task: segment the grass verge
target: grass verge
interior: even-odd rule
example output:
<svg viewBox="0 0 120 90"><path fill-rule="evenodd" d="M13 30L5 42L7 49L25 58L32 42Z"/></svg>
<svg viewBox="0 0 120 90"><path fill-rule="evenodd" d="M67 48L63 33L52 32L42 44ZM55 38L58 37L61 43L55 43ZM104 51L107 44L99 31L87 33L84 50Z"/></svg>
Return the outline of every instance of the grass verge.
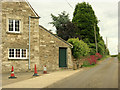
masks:
<svg viewBox="0 0 120 90"><path fill-rule="evenodd" d="M82 65L82 67L94 67L98 64L94 64L92 65Z"/></svg>
<svg viewBox="0 0 120 90"><path fill-rule="evenodd" d="M106 59L107 58L111 57L112 56L108 55L106 56L105 56L99 60L97 61L101 61Z"/></svg>

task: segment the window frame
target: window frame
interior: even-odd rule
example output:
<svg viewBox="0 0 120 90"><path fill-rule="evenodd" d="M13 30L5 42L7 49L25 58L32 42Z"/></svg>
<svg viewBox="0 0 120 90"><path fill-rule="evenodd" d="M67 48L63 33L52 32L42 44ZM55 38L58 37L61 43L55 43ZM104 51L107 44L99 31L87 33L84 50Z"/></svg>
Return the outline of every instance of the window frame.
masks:
<svg viewBox="0 0 120 90"><path fill-rule="evenodd" d="M20 49L20 56L21 57L16 57L16 49L18 49L20 48L9 48L8 51L8 59L27 59L27 49ZM14 57L10 57L9 53L10 55L10 49L14 49ZM26 50L26 57L22 57L22 50Z"/></svg>
<svg viewBox="0 0 120 90"><path fill-rule="evenodd" d="M21 20L17 19L13 19L9 18L8 21L8 32L13 33L20 33L20 28L21 30L20 26L21 28ZM13 31L9 31L9 20L13 20ZM15 31L16 26L15 25L15 21L19 20L17 21L19 21L19 31Z"/></svg>

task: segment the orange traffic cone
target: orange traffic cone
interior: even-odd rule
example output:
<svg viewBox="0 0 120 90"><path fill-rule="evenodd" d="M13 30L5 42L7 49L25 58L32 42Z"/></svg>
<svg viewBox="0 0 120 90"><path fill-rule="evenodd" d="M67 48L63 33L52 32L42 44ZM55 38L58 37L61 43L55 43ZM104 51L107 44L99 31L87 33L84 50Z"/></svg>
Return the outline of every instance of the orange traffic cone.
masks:
<svg viewBox="0 0 120 90"><path fill-rule="evenodd" d="M18 78L16 77L15 77L14 73L14 69L12 65L11 76L10 75L9 79Z"/></svg>
<svg viewBox="0 0 120 90"><path fill-rule="evenodd" d="M37 73L36 65L35 63L34 74L33 76L39 76Z"/></svg>
<svg viewBox="0 0 120 90"><path fill-rule="evenodd" d="M43 72L45 74L47 74L47 69L45 64Z"/></svg>

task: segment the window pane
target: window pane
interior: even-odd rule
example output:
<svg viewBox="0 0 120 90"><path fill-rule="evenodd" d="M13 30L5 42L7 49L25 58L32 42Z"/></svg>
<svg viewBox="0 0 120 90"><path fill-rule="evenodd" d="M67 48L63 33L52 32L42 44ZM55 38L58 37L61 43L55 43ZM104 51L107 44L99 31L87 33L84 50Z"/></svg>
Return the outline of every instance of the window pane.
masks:
<svg viewBox="0 0 120 90"><path fill-rule="evenodd" d="M26 57L26 49L22 49L22 57Z"/></svg>
<svg viewBox="0 0 120 90"><path fill-rule="evenodd" d="M11 54L9 54L9 57L11 57Z"/></svg>
<svg viewBox="0 0 120 90"><path fill-rule="evenodd" d="M27 55L26 51L28 50L24 49L9 49L9 58L14 58L12 59L16 58L20 59L24 58L22 59L26 58Z"/></svg>
<svg viewBox="0 0 120 90"><path fill-rule="evenodd" d="M14 57L14 55L13 53L11 57Z"/></svg>
<svg viewBox="0 0 120 90"><path fill-rule="evenodd" d="M15 20L15 31L19 31L19 20Z"/></svg>
<svg viewBox="0 0 120 90"><path fill-rule="evenodd" d="M11 49L9 49L9 57L11 57Z"/></svg>
<svg viewBox="0 0 120 90"><path fill-rule="evenodd" d="M16 57L20 57L20 49L16 49Z"/></svg>
<svg viewBox="0 0 120 90"><path fill-rule="evenodd" d="M14 49L9 49L9 57L14 57Z"/></svg>
<svg viewBox="0 0 120 90"><path fill-rule="evenodd" d="M9 20L9 31L13 31L13 20Z"/></svg>

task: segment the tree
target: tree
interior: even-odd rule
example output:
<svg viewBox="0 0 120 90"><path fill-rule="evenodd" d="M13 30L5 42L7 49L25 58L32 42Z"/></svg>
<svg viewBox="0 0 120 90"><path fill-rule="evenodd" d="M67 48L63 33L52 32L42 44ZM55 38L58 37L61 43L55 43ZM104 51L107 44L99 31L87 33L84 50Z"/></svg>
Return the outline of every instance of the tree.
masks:
<svg viewBox="0 0 120 90"><path fill-rule="evenodd" d="M94 30L96 30L96 34L98 45L97 43L98 48L98 52L99 52L103 55L105 52L105 45L103 40L101 36L100 37L99 29L98 25L97 25L99 21L98 20L96 16L94 11L89 3L83 2L84 3L79 3L76 5L75 10L73 14L73 18L72 21L78 28L78 32L77 32L81 37L84 42L88 44L91 49L90 52L91 56L92 55L96 53L95 37L95 33Z"/></svg>
<svg viewBox="0 0 120 90"><path fill-rule="evenodd" d="M80 57L89 55L90 50L89 46L85 43L83 42L85 41L80 40L77 38L72 38L67 41L73 45L72 52L72 56L73 54L74 58L79 59Z"/></svg>
<svg viewBox="0 0 120 90"><path fill-rule="evenodd" d="M49 23L54 25L53 26L57 27L56 28L56 32L58 36L67 41L69 38L73 38L76 37L80 38L80 36L76 33L78 29L75 24L71 22L69 18L69 14L66 14L65 10L64 13L63 11L60 15L59 13L58 16L54 16L52 13L51 16L53 20L54 21Z"/></svg>
<svg viewBox="0 0 120 90"><path fill-rule="evenodd" d="M85 42L89 42L88 41L91 43L95 43L95 39L93 38L95 38L94 31L94 25L96 27L97 37L99 36L99 28L97 26L98 21L96 16L95 15L95 14L91 6L90 4L89 6L89 3L84 2L82 3L78 3L75 8L75 10L73 14L73 17L72 22L76 24L79 29L79 32L78 32L81 36L82 40ZM87 37L87 41L86 40Z"/></svg>
<svg viewBox="0 0 120 90"><path fill-rule="evenodd" d="M95 43L89 43L88 45L90 49L90 55L95 55L96 52L96 48Z"/></svg>
<svg viewBox="0 0 120 90"><path fill-rule="evenodd" d="M63 25L66 25L66 23L70 22L69 15L68 13L67 15L65 11L62 11L64 12L60 12L62 13L57 15L59 16L56 16L52 14L51 15L51 16L53 20L54 21L49 23L54 25L52 26L55 26L56 30L57 30L56 33L60 32L59 31L59 29L63 29Z"/></svg>
<svg viewBox="0 0 120 90"><path fill-rule="evenodd" d="M106 51L106 48L103 40L100 40L98 43L98 50L101 55L104 55Z"/></svg>

